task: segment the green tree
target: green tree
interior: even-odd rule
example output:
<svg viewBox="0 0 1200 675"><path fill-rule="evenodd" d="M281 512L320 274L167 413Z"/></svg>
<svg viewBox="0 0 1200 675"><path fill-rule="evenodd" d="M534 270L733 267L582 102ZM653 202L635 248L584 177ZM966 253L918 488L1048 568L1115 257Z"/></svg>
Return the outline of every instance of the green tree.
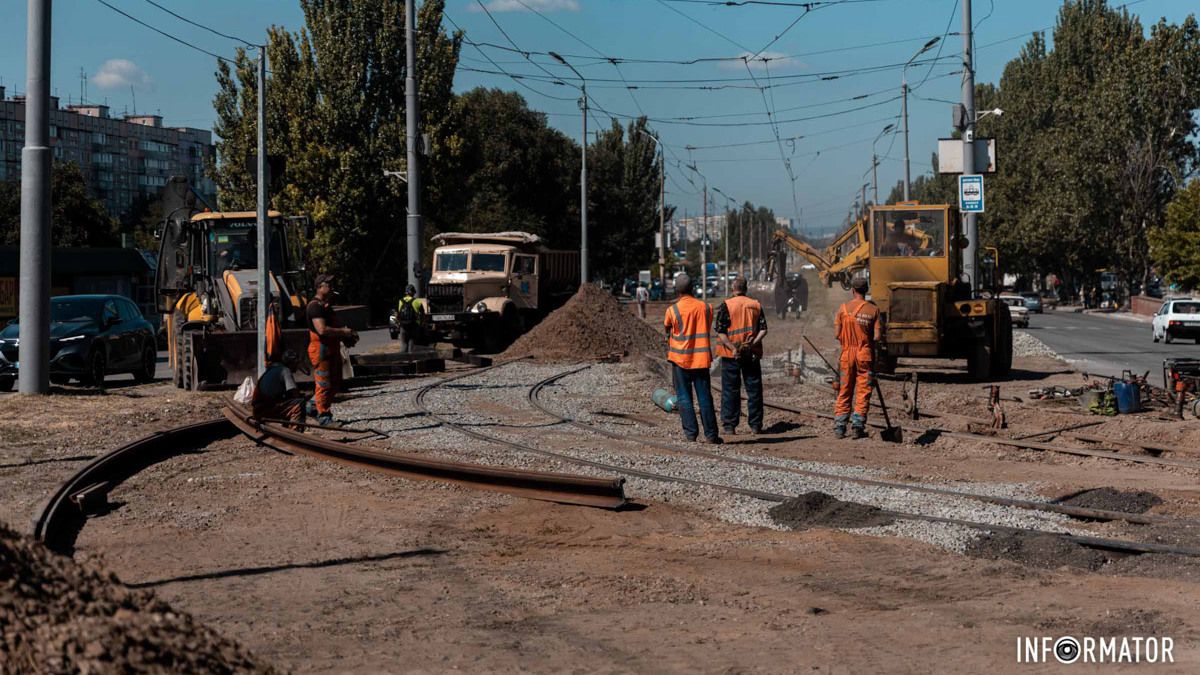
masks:
<svg viewBox="0 0 1200 675"><path fill-rule="evenodd" d="M77 164L55 162L51 175L51 233L52 245L58 247L112 246L119 242L116 221L108 215L103 204L91 195L86 179ZM20 181L0 182L0 244L15 245L20 242Z"/></svg>
<svg viewBox="0 0 1200 675"><path fill-rule="evenodd" d="M615 119L609 128L599 132L595 142L589 147L589 261L593 275L612 281L617 281L657 260L657 249L654 245L654 234L659 230L659 165L654 141L650 137L645 117L632 122L624 129Z"/></svg>
<svg viewBox="0 0 1200 675"><path fill-rule="evenodd" d="M1194 180L1177 193L1166 209L1165 222L1160 226L1152 228L1149 233L1150 253L1156 263L1158 272L1170 282L1175 283L1186 289L1193 289L1200 285L1200 180Z"/></svg>

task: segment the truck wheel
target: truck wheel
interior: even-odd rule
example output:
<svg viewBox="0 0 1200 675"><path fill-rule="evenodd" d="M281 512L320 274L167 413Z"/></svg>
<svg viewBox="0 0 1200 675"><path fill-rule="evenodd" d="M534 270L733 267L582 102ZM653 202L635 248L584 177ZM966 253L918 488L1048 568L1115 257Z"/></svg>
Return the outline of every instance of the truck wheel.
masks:
<svg viewBox="0 0 1200 675"><path fill-rule="evenodd" d="M88 358L88 364L85 382L90 385L103 389L107 368L107 363L105 355L102 348L97 348L92 351Z"/></svg>
<svg viewBox="0 0 1200 675"><path fill-rule="evenodd" d="M192 348L192 340L185 340L183 349L180 353L181 357L178 363L182 378L182 388L189 391L198 391L200 383L199 380L199 370L197 360Z"/></svg>
<svg viewBox="0 0 1200 675"><path fill-rule="evenodd" d="M1012 364L1012 324L1011 315L1006 306L1002 305L998 317L996 332L993 343L992 364L992 375L1002 377L1010 375Z"/></svg>
<svg viewBox="0 0 1200 675"><path fill-rule="evenodd" d="M987 381L991 378L992 372L992 346L986 342L980 341L972 345L971 350L968 356L968 372L971 379L978 381Z"/></svg>

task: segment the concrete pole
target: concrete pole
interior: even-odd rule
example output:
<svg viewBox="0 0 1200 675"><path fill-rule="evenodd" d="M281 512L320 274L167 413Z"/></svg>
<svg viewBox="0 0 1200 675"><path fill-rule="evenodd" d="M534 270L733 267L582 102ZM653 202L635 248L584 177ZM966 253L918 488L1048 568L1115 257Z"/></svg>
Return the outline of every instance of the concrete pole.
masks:
<svg viewBox="0 0 1200 675"><path fill-rule="evenodd" d="M581 175L581 258L580 262L581 268L581 285L589 282L588 251L588 224L587 213L588 201L587 178L587 157L588 135L587 129L588 107L588 101L586 91L586 85L581 79L581 96L579 104L582 111Z"/></svg>
<svg viewBox="0 0 1200 675"><path fill-rule="evenodd" d="M872 176L873 198L873 203L877 206L879 202L878 185L877 173L878 161L877 155L873 154L872 161Z"/></svg>
<svg viewBox="0 0 1200 675"><path fill-rule="evenodd" d="M27 0L27 67L25 141L22 151L19 316L20 360L18 391L26 395L45 394L50 390L48 377L51 275L51 207L50 192L51 150L49 146L49 116L51 33L51 0Z"/></svg>
<svg viewBox="0 0 1200 675"><path fill-rule="evenodd" d="M910 200L910 168L909 145L909 132L907 102L908 94L908 89L906 79L902 84L902 114L904 145L904 169L903 192L903 200L906 201Z"/></svg>
<svg viewBox="0 0 1200 675"><path fill-rule="evenodd" d="M407 272L408 283L416 287L420 295L423 290L423 277L420 273L422 258L422 218L420 214L420 155L417 144L420 138L416 61L415 53L417 36L415 8L416 0L405 0L406 32L406 71L405 86L406 108L407 204L406 232Z"/></svg>
<svg viewBox="0 0 1200 675"><path fill-rule="evenodd" d="M700 271L701 295L703 300L707 301L707 265L708 211L707 184L705 180L704 186L702 211L703 215L702 219L701 256L701 267Z"/></svg>
<svg viewBox="0 0 1200 675"><path fill-rule="evenodd" d="M661 144L659 148L660 162L660 214L659 253L660 283L665 295L665 288L666 272L665 268L666 258L665 204L665 158Z"/></svg>
<svg viewBox="0 0 1200 675"><path fill-rule="evenodd" d="M729 214L727 210L725 217L723 236L725 247L725 253L724 257L725 263L725 269L723 274L724 278L725 296L730 297L730 286L729 275L732 269L729 253Z"/></svg>
<svg viewBox="0 0 1200 675"><path fill-rule="evenodd" d="M261 377L265 371L266 337L267 314L272 290L269 263L270 222L268 216L268 193L266 125L265 116L267 50L264 44L260 49L257 77L258 86L257 107L257 264L258 275L257 332L257 373Z"/></svg>
<svg viewBox="0 0 1200 675"><path fill-rule="evenodd" d="M963 0L963 65L962 96L966 119L966 129L963 135L963 175L975 174L974 157L975 109L974 96L974 75L972 41L972 23L971 0ZM969 276L971 289L976 292L980 287L977 271L978 230L976 213L965 213L964 218L964 233L967 239L967 245L963 250L963 272Z"/></svg>

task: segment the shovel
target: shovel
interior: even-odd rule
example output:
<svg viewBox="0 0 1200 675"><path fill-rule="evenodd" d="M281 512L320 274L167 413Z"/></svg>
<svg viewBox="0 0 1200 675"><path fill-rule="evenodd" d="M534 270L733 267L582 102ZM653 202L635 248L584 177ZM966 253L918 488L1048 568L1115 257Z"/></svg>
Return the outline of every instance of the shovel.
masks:
<svg viewBox="0 0 1200 675"><path fill-rule="evenodd" d="M895 443L901 443L903 440L903 430L901 427L892 425L880 386L877 379L873 377L872 383L879 397L880 406L882 410L886 426L881 432L880 437L883 441Z"/></svg>

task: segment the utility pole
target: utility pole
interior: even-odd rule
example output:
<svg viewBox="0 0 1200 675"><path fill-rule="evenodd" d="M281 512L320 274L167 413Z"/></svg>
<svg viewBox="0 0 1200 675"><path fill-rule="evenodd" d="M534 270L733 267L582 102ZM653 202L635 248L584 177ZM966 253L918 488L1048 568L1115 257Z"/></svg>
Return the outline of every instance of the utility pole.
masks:
<svg viewBox="0 0 1200 675"><path fill-rule="evenodd" d="M421 273L422 249L422 219L420 213L420 159L417 145L419 137L419 116L415 48L417 36L415 10L415 0L405 0L406 32L406 70L405 87L406 109L407 197L406 242L408 273L408 283L416 287L419 295L423 289L423 277Z"/></svg>
<svg viewBox="0 0 1200 675"><path fill-rule="evenodd" d="M586 81L582 75L558 53L551 51L547 53L557 61L570 69L579 78L581 96L579 102L579 106L582 112L581 173L581 203L580 207L581 223L580 265L581 285L588 283L589 279L588 264L588 235L587 212L588 197L587 182L587 156L588 134L587 129L588 107L588 100L586 92Z"/></svg>
<svg viewBox="0 0 1200 675"><path fill-rule="evenodd" d="M739 272L740 276L745 277L744 236L744 220L739 209L738 214L738 223L739 245L738 249L739 259Z"/></svg>
<svg viewBox="0 0 1200 675"><path fill-rule="evenodd" d="M878 205L879 201L878 190L878 183L877 174L878 160L877 155L873 154L872 159L872 178L873 200L873 204Z"/></svg>
<svg viewBox="0 0 1200 675"><path fill-rule="evenodd" d="M966 120L966 129L963 135L963 153L962 165L963 175L975 174L974 157L975 110L974 93L974 73L972 51L972 23L971 0L963 0L962 6L963 60L962 96ZM970 288L976 292L979 288L976 260L978 242L977 213L964 213L963 218L967 243L963 251L963 271L970 279Z"/></svg>
<svg viewBox="0 0 1200 675"><path fill-rule="evenodd" d="M270 304L271 292L269 261L270 223L268 218L267 167L267 151L265 113L267 52L265 43L259 47L260 56L257 71L257 252L258 290L257 313L257 373L260 378L265 371L266 349L266 334L267 312Z"/></svg>
<svg viewBox="0 0 1200 675"><path fill-rule="evenodd" d="M666 260L666 246L667 242L665 226L665 158L662 147L659 148L660 164L660 217L659 250L660 283L662 291L665 295L665 288L666 272L665 268Z"/></svg>
<svg viewBox="0 0 1200 675"><path fill-rule="evenodd" d="M27 0L27 67L25 141L22 151L19 316L20 360L18 391L24 395L45 394L49 389L51 218L50 188L51 158L49 143L49 103L51 40L51 0Z"/></svg>
<svg viewBox="0 0 1200 675"><path fill-rule="evenodd" d="M903 201L910 201L910 168L909 145L909 135L908 112L907 108L908 90L906 75L902 86L902 116L904 143L904 169L903 192Z"/></svg>
<svg viewBox="0 0 1200 675"><path fill-rule="evenodd" d="M725 265L724 275L725 296L730 297L730 288L729 275L731 271L729 244L729 215L728 210L725 215L723 237L725 245L725 253L724 257Z"/></svg>
<svg viewBox="0 0 1200 675"><path fill-rule="evenodd" d="M701 268L700 272L702 300L707 300L707 255L708 233L708 194L707 183L705 179L704 185L702 210L703 208L701 247Z"/></svg>
<svg viewBox="0 0 1200 675"><path fill-rule="evenodd" d="M750 280L756 279L755 254L756 225L757 221L756 214L751 213L749 239L749 248Z"/></svg>

